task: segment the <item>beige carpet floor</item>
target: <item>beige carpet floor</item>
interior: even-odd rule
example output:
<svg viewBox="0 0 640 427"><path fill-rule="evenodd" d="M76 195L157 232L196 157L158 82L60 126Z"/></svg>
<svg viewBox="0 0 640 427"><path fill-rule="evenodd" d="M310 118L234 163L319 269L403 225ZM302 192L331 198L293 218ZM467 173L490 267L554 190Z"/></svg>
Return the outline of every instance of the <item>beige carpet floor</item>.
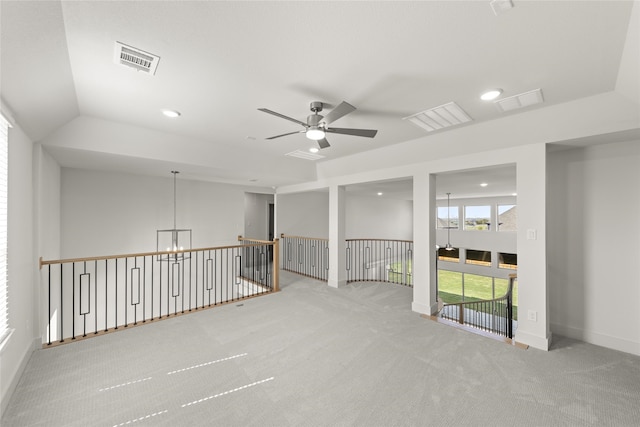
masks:
<svg viewBox="0 0 640 427"><path fill-rule="evenodd" d="M380 283L359 283L335 290L320 282L283 272L282 292L162 321L34 353L2 419L1 426L377 426L640 426L640 357L556 336L551 351L524 350L428 320L411 311L412 288Z"/></svg>

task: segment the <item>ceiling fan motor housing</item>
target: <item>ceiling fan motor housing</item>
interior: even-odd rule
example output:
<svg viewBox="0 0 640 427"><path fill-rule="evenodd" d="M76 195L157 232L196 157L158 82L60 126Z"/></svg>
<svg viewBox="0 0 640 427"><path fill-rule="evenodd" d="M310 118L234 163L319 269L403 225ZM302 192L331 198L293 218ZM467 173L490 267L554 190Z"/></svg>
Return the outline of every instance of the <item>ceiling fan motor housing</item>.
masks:
<svg viewBox="0 0 640 427"><path fill-rule="evenodd" d="M317 113L323 110L323 103L318 101L315 101L310 103L310 110L315 113Z"/></svg>
<svg viewBox="0 0 640 427"><path fill-rule="evenodd" d="M307 124L308 126L313 128L318 126L323 116L318 114L312 114L307 117Z"/></svg>

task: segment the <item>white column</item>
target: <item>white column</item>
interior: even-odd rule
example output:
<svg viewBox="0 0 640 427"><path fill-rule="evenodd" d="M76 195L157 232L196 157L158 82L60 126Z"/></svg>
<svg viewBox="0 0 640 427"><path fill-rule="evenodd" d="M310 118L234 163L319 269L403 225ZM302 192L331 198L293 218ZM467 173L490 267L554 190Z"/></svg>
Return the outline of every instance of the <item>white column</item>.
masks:
<svg viewBox="0 0 640 427"><path fill-rule="evenodd" d="M518 227L517 236L518 271L518 328L515 335L517 341L539 349L547 350L551 342L548 314L546 242L546 144L537 144L523 147L521 157L517 163Z"/></svg>
<svg viewBox="0 0 640 427"><path fill-rule="evenodd" d="M412 270L413 278L413 295L412 310L424 314L431 314L437 312L436 281L436 259L435 252L436 238L435 225L436 221L435 188L435 176L425 172L413 176L413 245L414 249Z"/></svg>
<svg viewBox="0 0 640 427"><path fill-rule="evenodd" d="M346 263L345 219L346 221L345 208L345 187L341 186L332 185L329 190L329 268L328 285L337 288L346 285L347 280Z"/></svg>

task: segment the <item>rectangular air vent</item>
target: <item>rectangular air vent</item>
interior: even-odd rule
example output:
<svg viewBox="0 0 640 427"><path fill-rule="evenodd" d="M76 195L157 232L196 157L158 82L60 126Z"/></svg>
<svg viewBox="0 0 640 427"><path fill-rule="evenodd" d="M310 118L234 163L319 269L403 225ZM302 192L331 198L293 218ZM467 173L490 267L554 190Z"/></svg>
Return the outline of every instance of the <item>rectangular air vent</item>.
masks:
<svg viewBox="0 0 640 427"><path fill-rule="evenodd" d="M495 15L497 16L513 8L513 4L511 0L493 0L489 3Z"/></svg>
<svg viewBox="0 0 640 427"><path fill-rule="evenodd" d="M499 111L505 112L521 108L527 107L533 105L544 102L543 96L540 88L534 90L530 91L495 101L495 104Z"/></svg>
<svg viewBox="0 0 640 427"><path fill-rule="evenodd" d="M115 42L114 59L114 63L129 67L148 74L154 75L156 71L160 57L133 47L124 44L119 42Z"/></svg>
<svg viewBox="0 0 640 427"><path fill-rule="evenodd" d="M318 160L324 158L325 156L308 152L308 151L301 150L298 150L285 154L286 156L295 157L307 160Z"/></svg>
<svg viewBox="0 0 640 427"><path fill-rule="evenodd" d="M451 102L404 118L404 120L408 120L418 126L430 132L449 127L462 124L473 120L455 102Z"/></svg>

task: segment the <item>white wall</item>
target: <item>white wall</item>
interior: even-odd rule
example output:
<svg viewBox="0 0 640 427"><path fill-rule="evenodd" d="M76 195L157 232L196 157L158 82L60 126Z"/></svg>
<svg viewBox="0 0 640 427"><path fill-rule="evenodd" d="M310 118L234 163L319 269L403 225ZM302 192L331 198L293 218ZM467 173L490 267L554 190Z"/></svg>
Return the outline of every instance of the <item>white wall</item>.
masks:
<svg viewBox="0 0 640 427"><path fill-rule="evenodd" d="M640 354L640 281L638 274L638 262L640 255L640 140L548 153L549 188L548 193L548 225L549 302L552 330L556 333L627 352Z"/></svg>
<svg viewBox="0 0 640 427"><path fill-rule="evenodd" d="M173 229L173 177L167 172L167 178L163 178L97 171L63 168L61 178L62 257L67 258L156 251L156 229ZM244 233L244 215L246 187L181 179L177 177L177 228L191 228L193 235L192 248L198 248L237 244L237 236Z"/></svg>
<svg viewBox="0 0 640 427"><path fill-rule="evenodd" d="M243 236L249 238L253 238L261 240L268 240L269 218L269 204L274 203L274 194L265 194L245 192L245 219Z"/></svg>
<svg viewBox="0 0 640 427"><path fill-rule="evenodd" d="M35 189L36 195L38 216L37 223L37 255L46 259L60 259L60 246L61 220L60 216L61 176L61 168L57 161L50 156L39 143L34 146L34 159Z"/></svg>
<svg viewBox="0 0 640 427"><path fill-rule="evenodd" d="M19 126L15 125L9 132L8 231L8 303L9 325L13 332L0 351L0 378L1 408L0 412L4 410L34 348L39 334L39 299L35 277L37 270L37 257L34 252L35 235L33 231L35 223L33 183L33 145Z"/></svg>
<svg viewBox="0 0 640 427"><path fill-rule="evenodd" d="M351 194L347 190L346 197L346 239L369 238L374 238L396 240L413 240L413 205L411 201L403 200L397 200L381 197L366 196Z"/></svg>
<svg viewBox="0 0 640 427"><path fill-rule="evenodd" d="M357 195L346 191L345 209L346 239L363 238L375 238L405 240L413 240L413 205L411 201L403 200L391 200L387 198ZM309 237L328 238L329 228L329 193L325 191L311 191L288 194L278 194L277 199L277 214L278 234L293 235Z"/></svg>
<svg viewBox="0 0 640 427"><path fill-rule="evenodd" d="M300 236L318 238L328 238L329 232L329 193L326 191L313 191L309 192L305 192L281 195L276 195L276 232L278 237L282 234L296 236Z"/></svg>

